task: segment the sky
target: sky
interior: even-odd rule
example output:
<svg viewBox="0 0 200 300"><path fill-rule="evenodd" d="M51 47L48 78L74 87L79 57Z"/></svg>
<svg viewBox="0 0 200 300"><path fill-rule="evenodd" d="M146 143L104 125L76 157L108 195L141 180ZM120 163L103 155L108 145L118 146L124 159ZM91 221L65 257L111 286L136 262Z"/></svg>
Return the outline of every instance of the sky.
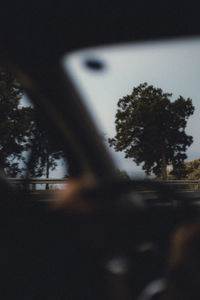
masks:
<svg viewBox="0 0 200 300"><path fill-rule="evenodd" d="M78 51L65 56L63 61L64 67L89 110L101 134L107 137L113 137L115 134L115 126L114 122L118 99L131 93L134 87L144 82L163 89L163 92L169 92L173 94L172 101L181 95L185 98L191 98L195 107L195 111L194 115L190 117L186 132L194 137L194 141L187 152L188 160L200 158L200 139L199 135L200 119L200 95L199 91L200 83L200 37L196 38L159 41L127 44L87 49ZM137 166L131 159L125 159L123 153L117 153L109 147L109 150L119 168L127 171L131 176L138 177L146 177L140 166ZM89 60L97 61L101 63L103 67L101 70L88 68L86 62Z"/></svg>

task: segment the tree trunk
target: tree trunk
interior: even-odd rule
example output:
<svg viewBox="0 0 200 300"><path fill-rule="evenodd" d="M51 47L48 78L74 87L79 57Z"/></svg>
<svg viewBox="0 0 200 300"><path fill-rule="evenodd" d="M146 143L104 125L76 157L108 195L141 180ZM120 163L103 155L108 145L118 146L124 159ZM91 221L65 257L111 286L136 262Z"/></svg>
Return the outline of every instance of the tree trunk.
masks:
<svg viewBox="0 0 200 300"><path fill-rule="evenodd" d="M47 158L46 171L46 177L48 180L49 176L49 156L47 153ZM46 186L46 190L49 190L49 185L47 182Z"/></svg>
<svg viewBox="0 0 200 300"><path fill-rule="evenodd" d="M166 160L166 156L165 152L162 153L162 157L161 172L162 180L167 180L167 167Z"/></svg>

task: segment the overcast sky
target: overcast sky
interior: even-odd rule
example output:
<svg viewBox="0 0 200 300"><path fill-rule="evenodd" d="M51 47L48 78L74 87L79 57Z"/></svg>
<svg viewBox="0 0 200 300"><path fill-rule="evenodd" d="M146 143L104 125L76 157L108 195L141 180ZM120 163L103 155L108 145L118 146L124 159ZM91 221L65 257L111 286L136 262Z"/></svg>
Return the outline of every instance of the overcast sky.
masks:
<svg viewBox="0 0 200 300"><path fill-rule="evenodd" d="M200 37L195 39L179 40L134 44L88 49L74 53L65 57L64 62L65 68L72 78L76 87L82 96L92 115L101 133L109 137L113 137L115 133L114 119L119 98L131 93L134 87L144 82L163 89L163 91L173 93L172 101L181 95L185 98L190 97L193 101L195 108L195 113L189 120L186 132L194 137L194 142L187 152L188 156L188 160L199 158L200 142L199 134L200 120L200 82ZM131 174L141 175L141 167L136 166L132 161L123 158L123 154L111 152L120 168L126 170ZM92 70L86 67L85 62L90 59L101 61L105 67L101 70Z"/></svg>

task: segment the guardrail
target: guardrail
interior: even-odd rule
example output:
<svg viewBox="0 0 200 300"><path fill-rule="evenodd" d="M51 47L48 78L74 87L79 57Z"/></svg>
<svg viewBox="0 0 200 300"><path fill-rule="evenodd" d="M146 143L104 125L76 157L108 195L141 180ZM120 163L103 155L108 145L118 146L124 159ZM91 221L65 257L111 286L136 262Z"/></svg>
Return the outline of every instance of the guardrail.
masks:
<svg viewBox="0 0 200 300"><path fill-rule="evenodd" d="M65 184L67 183L69 179L68 178L58 179L37 178L24 179L14 178L13 178L8 178L9 182L14 185L23 186L27 185L33 190L37 190L37 186L40 185L52 185L52 186L56 185L60 185ZM200 189L200 180L168 180L164 181L158 180L160 181L155 181L157 182L175 185L180 186L180 188L191 189L197 190Z"/></svg>
<svg viewBox="0 0 200 300"><path fill-rule="evenodd" d="M180 187L181 188L185 187L184 188L189 190L193 189L196 190L200 189L200 180L168 180L164 181L160 181L158 182L169 184L176 185Z"/></svg>
<svg viewBox="0 0 200 300"><path fill-rule="evenodd" d="M8 178L8 179L11 183L15 184L28 183L26 182L33 184L59 184L66 183L68 180L68 178L60 179L55 179L39 178L22 179L20 178Z"/></svg>
<svg viewBox="0 0 200 300"><path fill-rule="evenodd" d="M24 187L24 186L28 186L30 190L34 191L38 189L38 185L46 185L47 189L49 189L49 186L60 185L66 184L68 180L68 178L58 179L37 178L24 179L18 178L8 178L8 181L13 185ZM40 189L41 191L41 188Z"/></svg>

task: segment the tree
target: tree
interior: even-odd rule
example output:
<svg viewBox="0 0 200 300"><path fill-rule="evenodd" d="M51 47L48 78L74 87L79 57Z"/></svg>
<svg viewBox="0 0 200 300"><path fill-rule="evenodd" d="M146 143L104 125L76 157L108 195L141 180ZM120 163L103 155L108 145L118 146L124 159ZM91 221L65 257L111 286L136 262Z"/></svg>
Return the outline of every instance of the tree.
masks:
<svg viewBox="0 0 200 300"><path fill-rule="evenodd" d="M24 152L28 143L29 129L31 109L32 108L20 106L20 101L23 95L23 91L21 87L14 77L10 72L5 69L0 68L0 166L1 170L6 176L15 176L23 171L21 165L24 160L23 152Z"/></svg>
<svg viewBox="0 0 200 300"><path fill-rule="evenodd" d="M181 169L187 157L185 153L187 149L193 142L193 138L185 133L188 118L194 113L194 107L190 98L185 99L181 96L173 102L169 101L173 94L163 92L161 88L156 88L146 83L143 83L133 89L132 94L124 97L118 101L118 108L115 119L116 129L116 133L115 137L108 140L110 145L117 151L125 151L125 158L132 158L138 165L143 163L142 167L148 175L152 173L165 179L167 178L167 165L172 163L174 170Z"/></svg>
<svg viewBox="0 0 200 300"><path fill-rule="evenodd" d="M11 72L10 72L5 68L0 68L0 168L6 176L10 176L15 177L21 175L22 177L25 173L26 166L29 170L29 175L36 177L40 177L44 174L48 179L50 170L54 170L56 168L58 160L64 157L64 155L58 142L51 143L52 138L43 124L39 120L43 119L33 106L22 106L23 89ZM30 162L27 162L27 153L32 152L31 158Z"/></svg>
<svg viewBox="0 0 200 300"><path fill-rule="evenodd" d="M58 166L58 161L64 158L64 153L58 139L54 136L53 142L52 139L52 131L50 135L48 128L46 128L45 124L42 120L40 113L34 109L32 112L32 120L31 135L29 138L29 148L31 153L30 158L28 165L29 175L32 177L40 177L44 175L47 178L49 178L50 171L52 171ZM49 189L48 183L45 189Z"/></svg>

